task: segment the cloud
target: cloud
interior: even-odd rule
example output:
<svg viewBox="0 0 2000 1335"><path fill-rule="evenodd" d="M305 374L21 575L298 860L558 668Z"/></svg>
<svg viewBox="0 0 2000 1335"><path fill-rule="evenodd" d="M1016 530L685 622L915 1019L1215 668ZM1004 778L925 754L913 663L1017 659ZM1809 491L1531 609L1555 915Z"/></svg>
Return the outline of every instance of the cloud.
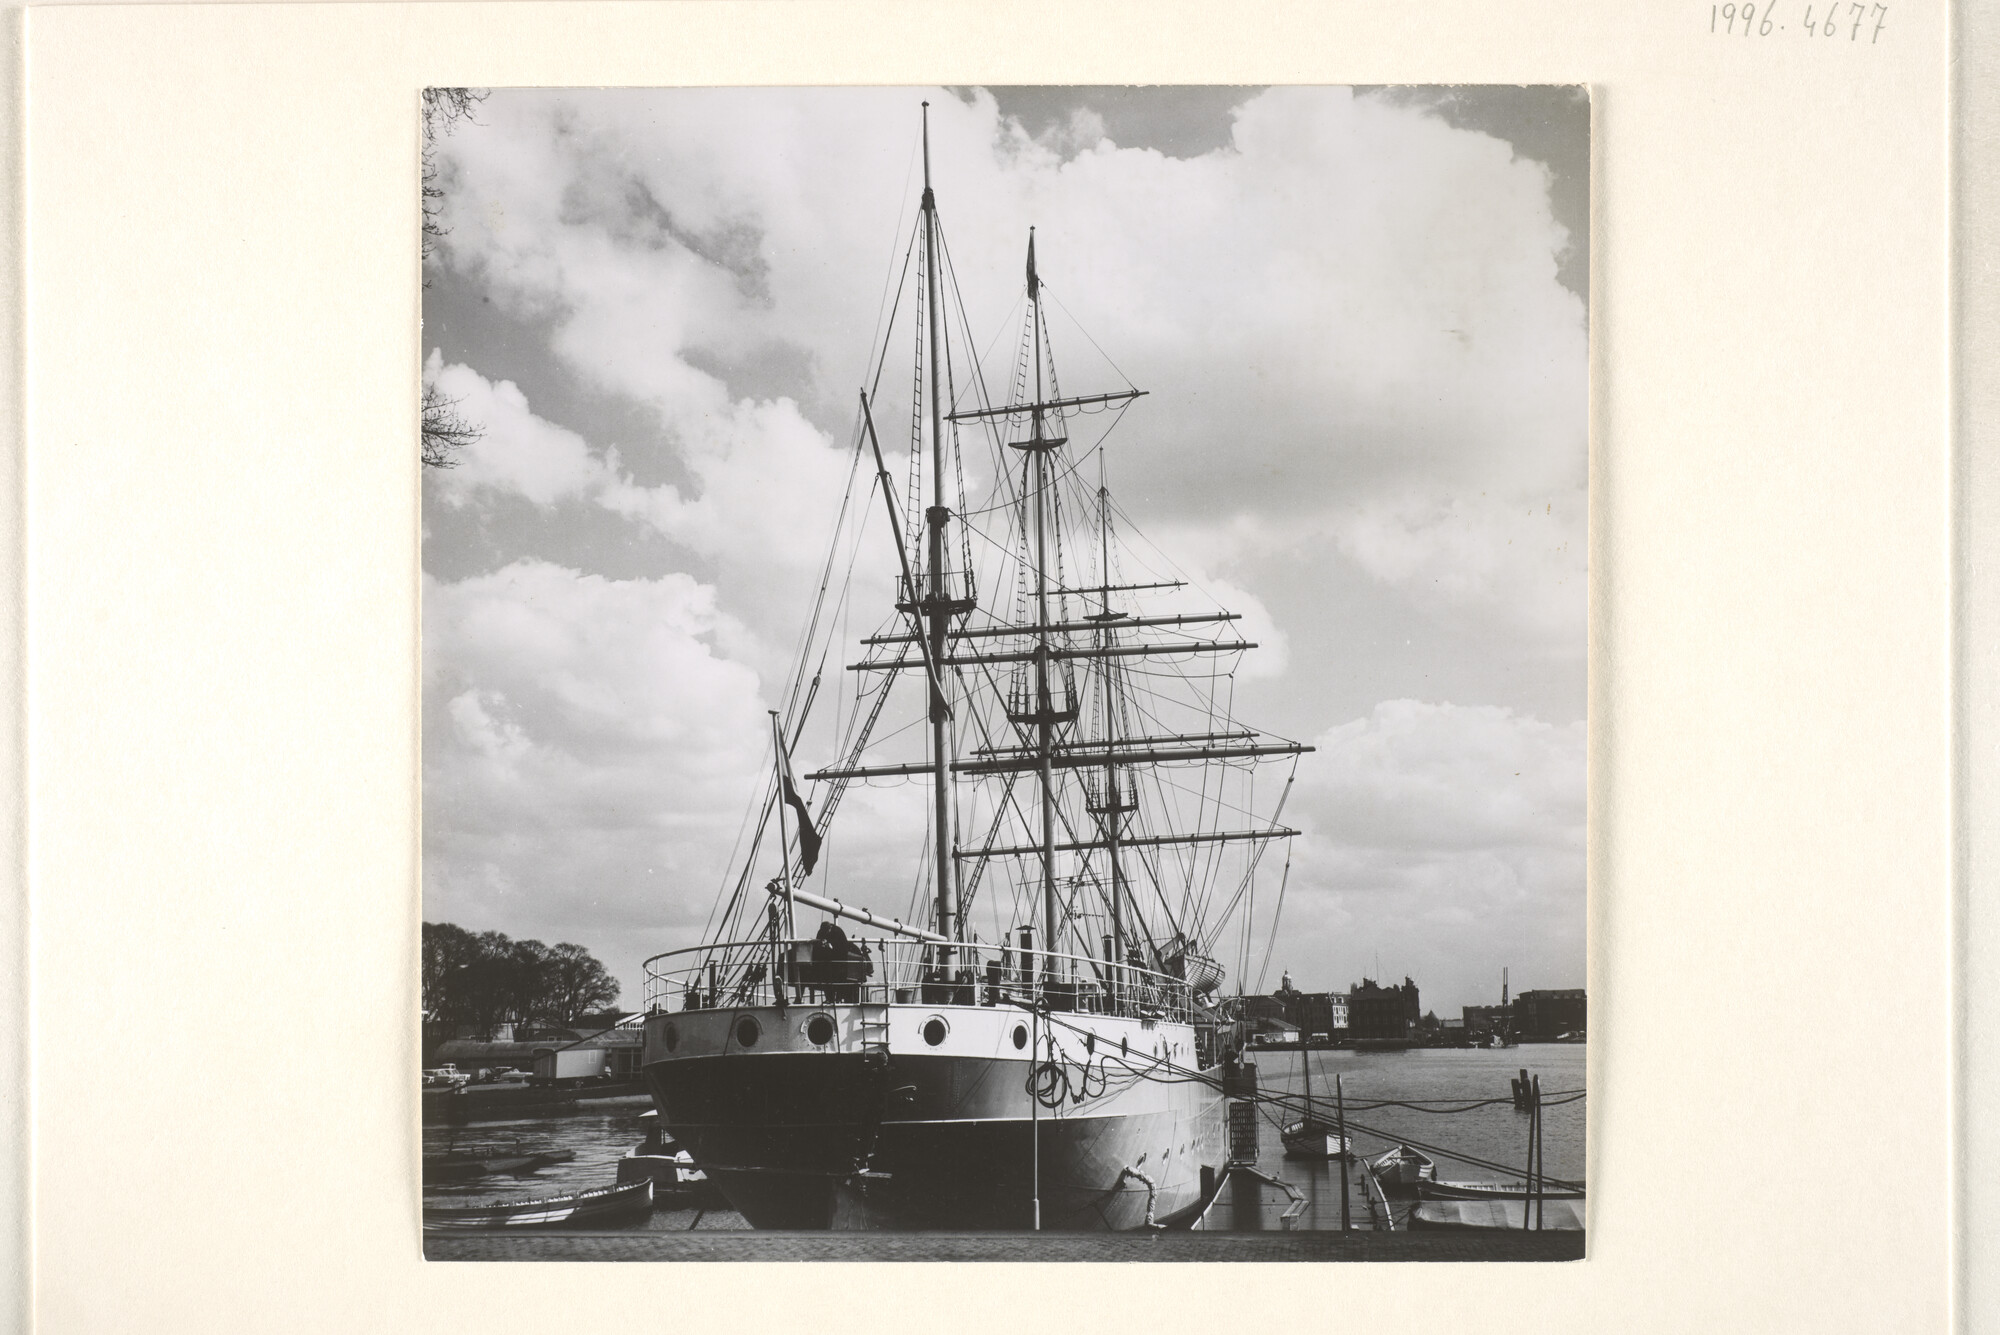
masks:
<svg viewBox="0 0 2000 1335"><path fill-rule="evenodd" d="M1299 792L1287 815L1306 832L1292 872L1288 960L1345 961L1357 978L1379 950L1390 973L1428 977L1456 996L1469 977L1513 963L1526 985L1579 986L1584 969L1586 760L1584 724L1555 725L1499 707L1395 700L1317 737L1317 753L1300 767Z"/></svg>
<svg viewBox="0 0 2000 1335"><path fill-rule="evenodd" d="M462 451L454 468L434 471L427 481L440 501L455 509L496 505L509 497L546 510L578 501L598 511L599 522L643 524L707 565L745 619L731 619L722 632L732 650L763 671L780 676L812 576L818 575L851 468L789 400L718 402L687 427L682 461L690 483L641 485L625 467L616 448L597 448L577 433L538 417L513 381L490 382L467 365L445 365L435 352L425 375L482 434ZM879 542L857 553L856 569L886 580L894 552Z"/></svg>
<svg viewBox="0 0 2000 1335"><path fill-rule="evenodd" d="M1338 547L1374 578L1405 590L1415 603L1440 620L1472 618L1490 623L1495 634L1530 645L1541 656L1573 657L1584 642L1587 496L1580 486L1551 493L1538 508L1531 496L1416 494L1372 500L1335 519L1331 527Z"/></svg>
<svg viewBox="0 0 2000 1335"><path fill-rule="evenodd" d="M578 923L650 926L697 923L721 874L714 850L727 848L743 808L768 768L765 723L757 675L714 650L729 620L716 609L712 590L681 574L654 580L611 580L542 562L523 560L492 574L452 583L425 580L424 768L427 913L567 936Z"/></svg>
<svg viewBox="0 0 2000 1335"><path fill-rule="evenodd" d="M490 382L466 365L445 365L435 351L426 364L426 380L454 403L461 416L478 427L481 434L458 454L454 467L436 472L433 485L447 504L460 508L474 503L482 495L513 494L539 506L598 492L617 478L616 462L595 455L580 435L534 416L520 388L510 381Z"/></svg>
<svg viewBox="0 0 2000 1335"><path fill-rule="evenodd" d="M1406 507L1412 490L1445 507L1485 495L1537 506L1583 484L1586 368L1582 305L1554 279L1566 233L1549 217L1547 171L1496 139L1338 89L1271 89L1238 108L1231 147L1187 160L1112 144L1088 110L1055 130L1062 152L1001 117L990 95L932 100L933 164L954 265L978 341L1008 328L1028 224L1038 223L1052 334L1071 388L1119 386L1092 340L1152 392L1113 446L1114 469L1157 517L1182 520L1241 502L1268 513L1333 513L1349 506ZM712 439L743 411L727 382L758 383L774 358L794 368L791 396L804 418L843 435L872 337L899 211L907 237L910 91L840 90L508 94L447 144L455 173L444 255L519 308L555 313L554 350L597 384L655 405L681 453L718 455ZM880 419L894 435L896 375Z"/></svg>
<svg viewBox="0 0 2000 1335"><path fill-rule="evenodd" d="M1399 700L1379 704L1370 716L1335 727L1315 740L1320 753L1301 786L1315 815L1315 833L1349 848L1438 851L1526 849L1581 854L1585 804L1584 725L1554 725L1498 707Z"/></svg>
<svg viewBox="0 0 2000 1335"><path fill-rule="evenodd" d="M658 425L610 443L587 422L539 418L517 384L434 358L429 373L488 434L430 488L460 514L503 516L525 503L547 522L630 528L666 537L683 570L620 581L497 547L489 574L426 587L426 758L428 892L496 922L688 923L707 909L765 758L762 686L778 681L812 598L851 462L851 421L917 192L912 89L500 93L441 148L451 188L436 261L543 336L551 366ZM1105 439L1114 494L1206 595L1245 615L1235 628L1265 646L1239 673L1268 683L1292 670L1288 645L1349 638L1298 633L1270 611L1337 621L1346 608L1279 601L1254 574L1334 562L1418 617L1469 631L1494 662L1582 661L1588 357L1582 304L1555 279L1568 234L1550 218L1548 171L1494 138L1340 89L1275 89L1245 97L1226 147L1184 158L1121 145L1089 109L1031 135L983 92L931 98L932 163L955 277L990 384L1002 388L1019 319L1022 250L1032 223L1064 390L1150 389L1124 418L1078 419L1074 455ZM1548 925L1552 961L1581 940L1582 731L1494 706L1389 702L1336 728L1320 701L1298 702L1322 748L1300 768L1296 943L1334 957L1361 920L1418 950L1476 946L1497 920ZM909 885L914 802L857 789L828 855L849 885ZM912 326L893 329L875 417L906 505ZM878 528L856 551L862 588L887 588L894 566L873 494L854 494ZM964 464L975 510L998 466L980 446ZM1413 694L1428 668L1417 648L1407 667ZM951 373L963 392L969 351L961 341Z"/></svg>

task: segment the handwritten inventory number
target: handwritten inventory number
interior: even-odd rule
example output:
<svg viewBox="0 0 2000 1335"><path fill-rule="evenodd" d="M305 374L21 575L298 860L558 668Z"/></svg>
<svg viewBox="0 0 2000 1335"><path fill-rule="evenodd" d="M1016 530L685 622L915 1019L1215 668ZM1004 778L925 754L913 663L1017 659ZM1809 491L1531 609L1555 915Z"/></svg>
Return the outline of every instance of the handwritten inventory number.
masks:
<svg viewBox="0 0 2000 1335"><path fill-rule="evenodd" d="M1857 42L1861 31L1869 30L1871 45L1878 40L1886 24L1888 8L1882 4L1841 3L1837 1L1820 8L1810 3L1806 6L1803 31L1809 36L1833 39L1844 29L1849 42ZM1743 36L1769 36L1775 31L1783 31L1785 26L1777 22L1778 0L1770 0L1760 8L1753 0L1741 4L1727 3L1711 5L1711 33L1734 35L1735 23L1743 23Z"/></svg>

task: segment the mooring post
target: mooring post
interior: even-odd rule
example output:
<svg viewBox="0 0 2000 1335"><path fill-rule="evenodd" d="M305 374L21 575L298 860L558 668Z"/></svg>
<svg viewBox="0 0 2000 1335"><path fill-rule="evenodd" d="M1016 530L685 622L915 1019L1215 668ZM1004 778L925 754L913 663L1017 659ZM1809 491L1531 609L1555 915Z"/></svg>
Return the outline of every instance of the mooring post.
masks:
<svg viewBox="0 0 2000 1335"><path fill-rule="evenodd" d="M1530 1096L1525 1070L1522 1077L1523 1106L1530 1114L1527 1142L1527 1163L1523 1185L1523 1230L1530 1228L1533 1206L1536 1158L1536 1114Z"/></svg>
<svg viewBox="0 0 2000 1335"><path fill-rule="evenodd" d="M1536 1228L1541 1230L1546 1190L1546 1171L1543 1117L1539 1075L1533 1077L1532 1099L1533 1103L1533 1119L1536 1142L1536 1168L1535 1191Z"/></svg>
<svg viewBox="0 0 2000 1335"><path fill-rule="evenodd" d="M1340 1074L1336 1072L1337 1143L1340 1152L1337 1158L1341 1182L1341 1229L1343 1233L1350 1230L1349 1192L1349 1175L1351 1165L1344 1119L1344 1097Z"/></svg>

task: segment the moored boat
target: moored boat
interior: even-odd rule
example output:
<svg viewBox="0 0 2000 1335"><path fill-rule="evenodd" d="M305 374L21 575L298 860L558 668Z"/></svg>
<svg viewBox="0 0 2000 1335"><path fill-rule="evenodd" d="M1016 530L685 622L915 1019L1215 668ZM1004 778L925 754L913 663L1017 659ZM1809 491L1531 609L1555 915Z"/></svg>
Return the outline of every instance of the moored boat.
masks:
<svg viewBox="0 0 2000 1335"><path fill-rule="evenodd" d="M522 1175L574 1159L574 1150L553 1150L528 1152L497 1150L485 1153L456 1153L426 1157L423 1164L423 1180L427 1182L465 1181L485 1176Z"/></svg>
<svg viewBox="0 0 2000 1335"><path fill-rule="evenodd" d="M1305 1102L1303 1118L1281 1127L1281 1139L1287 1158L1352 1162L1353 1156L1352 1140L1342 1134L1342 1127L1336 1122L1329 1122L1315 1112L1311 1078L1311 1062L1302 1049L1300 1062Z"/></svg>
<svg viewBox="0 0 2000 1335"><path fill-rule="evenodd" d="M1447 1200L1526 1199L1531 1195L1529 1184L1519 1180L1507 1182L1448 1181L1425 1181L1418 1184L1419 1194L1424 1199ZM1540 1199L1582 1200L1586 1194L1583 1187L1552 1183L1539 1186L1531 1194Z"/></svg>
<svg viewBox="0 0 2000 1335"><path fill-rule="evenodd" d="M1386 1188L1399 1188L1407 1191L1418 1189L1422 1184L1435 1180L1436 1164L1429 1156L1405 1144L1399 1145L1370 1162L1373 1172Z"/></svg>
<svg viewBox="0 0 2000 1335"><path fill-rule="evenodd" d="M647 1134L641 1143L617 1161L617 1181L622 1184L645 1179L653 1180L656 1205L712 1207L721 1203L722 1199L704 1172L696 1166L690 1153L664 1134L655 1109L641 1115Z"/></svg>
<svg viewBox="0 0 2000 1335"><path fill-rule="evenodd" d="M650 1177L626 1184L609 1186L561 1196L474 1206L426 1206L423 1211L423 1227L437 1230L485 1230L538 1227L611 1227L642 1221L653 1208L653 1183Z"/></svg>
<svg viewBox="0 0 2000 1335"><path fill-rule="evenodd" d="M1352 1138L1341 1138L1332 1124L1314 1119L1294 1122L1281 1129L1281 1138L1287 1157L1303 1159L1328 1160L1352 1160Z"/></svg>
<svg viewBox="0 0 2000 1335"><path fill-rule="evenodd" d="M1515 1230L1580 1231L1584 1228L1584 1210L1582 1200L1566 1198L1548 1198L1538 1201L1526 1201L1515 1197L1477 1200L1422 1200L1411 1210L1407 1227L1413 1229Z"/></svg>

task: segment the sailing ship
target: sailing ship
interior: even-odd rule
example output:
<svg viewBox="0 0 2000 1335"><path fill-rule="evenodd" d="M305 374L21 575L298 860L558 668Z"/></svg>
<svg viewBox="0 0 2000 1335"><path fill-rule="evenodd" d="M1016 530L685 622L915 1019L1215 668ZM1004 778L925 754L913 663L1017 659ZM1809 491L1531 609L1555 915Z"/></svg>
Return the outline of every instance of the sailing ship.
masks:
<svg viewBox="0 0 2000 1335"><path fill-rule="evenodd" d="M1145 392L1131 385L1065 394L1050 343L1050 302L1029 229L1020 342L1007 392L993 396L980 367L932 185L926 109L922 193L855 417L854 466L797 666L772 721L773 774L746 817L747 851L724 882L704 941L648 960L643 1071L666 1127L734 1208L758 1228L1132 1229L1193 1213L1228 1158L1222 1075L1243 1037L1221 1003L1225 933L1242 923L1264 851L1297 832L1278 824L1291 781L1256 777L1312 748L1245 727L1233 718L1233 670L1253 644L1200 631L1236 621L1143 541L1109 491L1106 439ZM879 856L835 869L835 815L858 785L926 797L922 855L885 872ZM896 561L879 592L865 586L864 527L880 516ZM839 626L880 606L858 660L826 671ZM882 381L897 338L913 344L913 371ZM817 751L832 761L801 778L791 755Z"/></svg>

